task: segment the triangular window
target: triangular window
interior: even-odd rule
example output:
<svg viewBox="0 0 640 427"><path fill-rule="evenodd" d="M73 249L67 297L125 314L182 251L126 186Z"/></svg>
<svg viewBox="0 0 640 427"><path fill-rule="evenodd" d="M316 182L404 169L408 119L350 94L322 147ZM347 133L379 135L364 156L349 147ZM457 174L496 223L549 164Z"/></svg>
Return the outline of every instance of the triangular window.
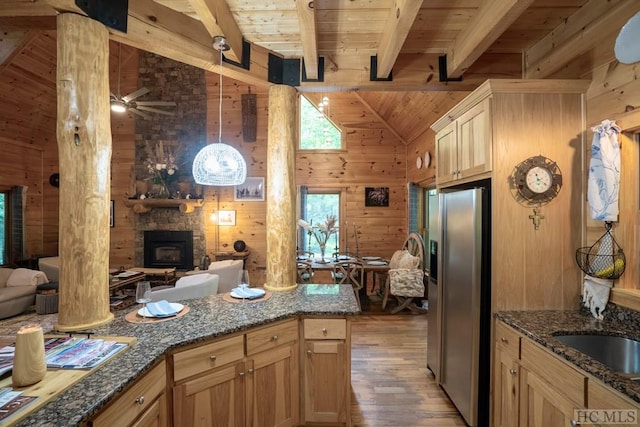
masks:
<svg viewBox="0 0 640 427"><path fill-rule="evenodd" d="M342 131L326 116L326 111L322 112L319 108L303 95L300 98L300 141L299 145L301 149L318 150L335 150L342 149Z"/></svg>

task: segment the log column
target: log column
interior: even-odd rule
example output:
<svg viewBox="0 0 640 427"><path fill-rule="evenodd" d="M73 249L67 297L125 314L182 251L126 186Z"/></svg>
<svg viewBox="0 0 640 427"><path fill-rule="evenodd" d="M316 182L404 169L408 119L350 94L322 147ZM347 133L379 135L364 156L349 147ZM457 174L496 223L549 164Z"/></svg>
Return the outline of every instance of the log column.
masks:
<svg viewBox="0 0 640 427"><path fill-rule="evenodd" d="M295 203L296 199L295 182L296 101L296 91L293 87L282 85L275 85L270 88L269 93L267 168L267 183L266 187L267 203L266 221L267 225L267 282L264 288L274 291L292 290L296 288L296 255L295 251L296 221Z"/></svg>
<svg viewBox="0 0 640 427"><path fill-rule="evenodd" d="M114 315L109 310L108 276L110 236L109 222L110 170L112 143L110 127L108 66L108 31L102 24L89 18L74 14L59 14L57 19L57 133L60 174L59 220L59 254L60 258L58 330L66 331L91 328L111 321Z"/></svg>

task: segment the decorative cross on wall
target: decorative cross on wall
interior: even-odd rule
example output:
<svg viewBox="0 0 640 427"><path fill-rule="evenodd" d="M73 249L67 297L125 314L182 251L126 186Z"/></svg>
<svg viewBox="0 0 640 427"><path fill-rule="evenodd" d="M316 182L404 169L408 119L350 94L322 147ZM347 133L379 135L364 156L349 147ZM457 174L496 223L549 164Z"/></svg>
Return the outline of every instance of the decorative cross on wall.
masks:
<svg viewBox="0 0 640 427"><path fill-rule="evenodd" d="M531 219L534 225L534 229L538 231L541 221L541 220L545 218L544 216L539 214L539 208L534 208L533 210L533 214L529 215L529 219Z"/></svg>

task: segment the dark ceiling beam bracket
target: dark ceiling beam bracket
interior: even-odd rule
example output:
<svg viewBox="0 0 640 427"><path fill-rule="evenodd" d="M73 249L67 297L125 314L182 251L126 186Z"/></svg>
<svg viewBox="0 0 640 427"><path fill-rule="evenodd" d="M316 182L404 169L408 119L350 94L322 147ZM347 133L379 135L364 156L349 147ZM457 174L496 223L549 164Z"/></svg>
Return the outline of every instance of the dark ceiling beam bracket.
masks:
<svg viewBox="0 0 640 427"><path fill-rule="evenodd" d="M377 75L377 56L371 56L370 59L370 81L393 81L392 74L392 70L389 74L388 77L384 78L378 78Z"/></svg>
<svg viewBox="0 0 640 427"><path fill-rule="evenodd" d="M319 56L321 57L318 57L318 70L317 68L318 78L316 79L311 79L307 78L306 67L303 57L302 62L302 82L324 82L324 57Z"/></svg>
<svg viewBox="0 0 640 427"><path fill-rule="evenodd" d="M250 58L251 48L250 43L243 39L242 44L242 49L241 62L239 63L234 61L227 58L223 55L223 62L242 68L248 71L250 70Z"/></svg>
<svg viewBox="0 0 640 427"><path fill-rule="evenodd" d="M439 67L439 81L442 82L457 82L462 81L462 77L454 78L449 78L447 75L447 62L446 55L443 55L438 57Z"/></svg>
<svg viewBox="0 0 640 427"><path fill-rule="evenodd" d="M75 4L87 14L91 18L101 23L110 28L126 33L127 31L128 7L128 0L75 0Z"/></svg>
<svg viewBox="0 0 640 427"><path fill-rule="evenodd" d="M268 61L268 82L276 84L284 84L295 87L300 85L300 67L301 63L300 59L285 59L270 53L269 52Z"/></svg>

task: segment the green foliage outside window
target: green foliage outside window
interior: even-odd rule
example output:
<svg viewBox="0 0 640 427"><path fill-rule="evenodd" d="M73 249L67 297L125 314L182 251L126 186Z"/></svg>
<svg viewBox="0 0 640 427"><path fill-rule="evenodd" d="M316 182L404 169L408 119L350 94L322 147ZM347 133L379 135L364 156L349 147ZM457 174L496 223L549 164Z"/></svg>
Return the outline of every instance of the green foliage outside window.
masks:
<svg viewBox="0 0 640 427"><path fill-rule="evenodd" d="M342 138L341 131L304 96L300 96L300 149L306 149L323 150L330 149L342 149Z"/></svg>

